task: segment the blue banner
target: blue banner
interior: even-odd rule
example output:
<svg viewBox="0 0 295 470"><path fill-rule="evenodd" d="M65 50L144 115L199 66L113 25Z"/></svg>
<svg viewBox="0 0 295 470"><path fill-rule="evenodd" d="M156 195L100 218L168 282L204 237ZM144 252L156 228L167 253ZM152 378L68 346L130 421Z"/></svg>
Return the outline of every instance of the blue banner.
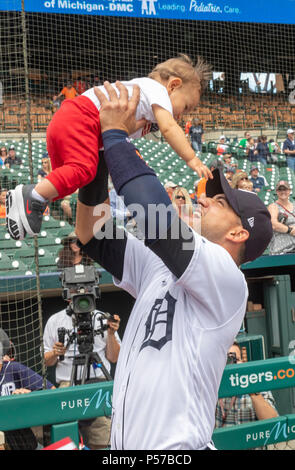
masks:
<svg viewBox="0 0 295 470"><path fill-rule="evenodd" d="M258 0L254 1L244 0L194 0L80 0L25 0L25 10L29 12L75 14L126 17L172 19L195 20L230 21L243 22L274 23L295 24L295 0ZM0 10L21 10L21 0L10 1L6 0L0 0Z"/></svg>

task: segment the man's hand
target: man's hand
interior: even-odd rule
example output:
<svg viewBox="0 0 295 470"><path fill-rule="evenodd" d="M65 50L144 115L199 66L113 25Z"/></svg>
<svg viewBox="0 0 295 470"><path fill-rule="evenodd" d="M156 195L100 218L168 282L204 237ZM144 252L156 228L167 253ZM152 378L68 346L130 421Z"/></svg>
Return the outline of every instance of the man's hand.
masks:
<svg viewBox="0 0 295 470"><path fill-rule="evenodd" d="M66 349L66 348L62 343L58 342L55 342L53 346L52 353L56 358L62 355L65 355Z"/></svg>
<svg viewBox="0 0 295 470"><path fill-rule="evenodd" d="M21 389L17 389L11 393L13 394L11 395L15 395L26 394L31 393L31 390L23 388L19 388Z"/></svg>
<svg viewBox="0 0 295 470"><path fill-rule="evenodd" d="M108 326L108 332L109 334L113 334L119 329L120 323L120 317L117 315L113 315L114 319L116 320L115 322L109 321L107 322Z"/></svg>
<svg viewBox="0 0 295 470"><path fill-rule="evenodd" d="M135 114L140 98L140 88L136 85L134 85L131 98L128 97L128 90L123 84L118 81L116 82L116 86L119 91L119 97L116 91L108 81L104 82L104 86L109 96L109 100L96 86L94 89L95 94L100 102L101 106L99 111L100 115L101 131L104 132L108 130L115 129L123 130L128 133L128 135L132 134L145 125L146 120L142 119L138 121L135 120Z"/></svg>

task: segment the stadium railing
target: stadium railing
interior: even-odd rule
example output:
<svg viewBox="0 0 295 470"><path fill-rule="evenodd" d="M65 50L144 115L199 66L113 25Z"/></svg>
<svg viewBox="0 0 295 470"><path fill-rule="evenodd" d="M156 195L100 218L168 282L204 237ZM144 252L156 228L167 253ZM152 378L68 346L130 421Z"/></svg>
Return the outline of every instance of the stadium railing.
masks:
<svg viewBox="0 0 295 470"><path fill-rule="evenodd" d="M5 431L33 426L52 425L52 441L54 442L64 437L78 436L77 427L77 421L84 419L90 419L100 416L111 415L113 381L52 390L46 390L24 395L2 397L0 403L0 430ZM229 365L225 368L219 391L219 397L239 396L241 395L269 390L288 388L295 386L295 360L288 356L239 364ZM271 419L248 423L225 428L216 429L213 434L213 441L218 450L229 450L248 449L287 441L295 438L295 414L290 414Z"/></svg>

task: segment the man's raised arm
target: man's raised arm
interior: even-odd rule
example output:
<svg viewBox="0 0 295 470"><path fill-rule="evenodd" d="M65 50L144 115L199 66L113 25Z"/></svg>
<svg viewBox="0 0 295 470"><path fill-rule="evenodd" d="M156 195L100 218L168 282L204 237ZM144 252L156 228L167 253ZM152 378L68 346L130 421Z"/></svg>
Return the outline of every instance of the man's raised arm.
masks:
<svg viewBox="0 0 295 470"><path fill-rule="evenodd" d="M129 140L128 136L138 124L135 120L135 113L139 97L139 88L134 86L133 95L129 100L127 89L118 81L116 85L120 93L119 97L112 86L107 81L104 85L108 93L109 99L97 88L95 92L101 104L100 113L100 119L105 155L105 161L112 179L116 192L124 198L124 202L131 213L135 205L134 213L140 232L144 235L145 243L154 253L158 255L176 277L181 276L190 262L194 249L194 236L191 230L177 215L165 190L158 179L154 171L144 161L136 148ZM149 218L151 206L156 211L159 206L164 207L165 217L157 215ZM184 243L189 243L190 249L184 248Z"/></svg>

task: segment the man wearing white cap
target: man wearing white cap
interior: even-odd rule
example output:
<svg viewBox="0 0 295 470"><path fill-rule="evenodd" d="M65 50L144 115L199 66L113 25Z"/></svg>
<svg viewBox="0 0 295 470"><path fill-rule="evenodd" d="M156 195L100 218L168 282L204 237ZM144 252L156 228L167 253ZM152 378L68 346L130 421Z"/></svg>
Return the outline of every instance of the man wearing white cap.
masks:
<svg viewBox="0 0 295 470"><path fill-rule="evenodd" d="M169 182L165 183L164 187L170 199L172 199L172 197L173 193L177 186L178 185L171 181L167 181Z"/></svg>
<svg viewBox="0 0 295 470"><path fill-rule="evenodd" d="M287 132L287 138L284 142L283 147L283 151L286 156L286 158L287 166L294 171L295 171L295 149L294 130L292 129L288 129Z"/></svg>

